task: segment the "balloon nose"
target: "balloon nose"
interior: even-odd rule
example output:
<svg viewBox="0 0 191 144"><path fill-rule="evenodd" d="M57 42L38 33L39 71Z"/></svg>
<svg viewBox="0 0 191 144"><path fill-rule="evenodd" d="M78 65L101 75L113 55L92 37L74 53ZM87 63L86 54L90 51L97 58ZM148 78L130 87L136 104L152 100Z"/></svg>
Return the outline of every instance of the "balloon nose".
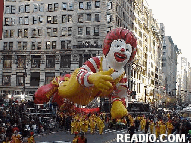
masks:
<svg viewBox="0 0 191 144"><path fill-rule="evenodd" d="M122 52L125 52L125 49L123 48L122 47L120 51Z"/></svg>

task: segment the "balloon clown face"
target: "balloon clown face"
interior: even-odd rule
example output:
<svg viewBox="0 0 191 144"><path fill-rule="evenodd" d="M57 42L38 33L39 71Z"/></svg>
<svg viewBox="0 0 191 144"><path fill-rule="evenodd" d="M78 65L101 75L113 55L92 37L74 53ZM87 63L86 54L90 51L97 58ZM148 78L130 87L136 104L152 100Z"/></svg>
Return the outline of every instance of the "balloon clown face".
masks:
<svg viewBox="0 0 191 144"><path fill-rule="evenodd" d="M136 39L132 32L129 31L129 30L121 28L116 28L108 33L104 41L103 50L103 54L104 54L106 59L111 68L113 68L116 70L120 70L123 66L124 68L125 64L132 61L136 53L137 40Z"/></svg>
<svg viewBox="0 0 191 144"><path fill-rule="evenodd" d="M111 65L111 66L115 68L117 64L119 67L123 67L129 60L132 52L132 46L130 44L126 44L124 40L122 39L117 39L119 40L114 40L111 44L110 50L106 57L106 58Z"/></svg>

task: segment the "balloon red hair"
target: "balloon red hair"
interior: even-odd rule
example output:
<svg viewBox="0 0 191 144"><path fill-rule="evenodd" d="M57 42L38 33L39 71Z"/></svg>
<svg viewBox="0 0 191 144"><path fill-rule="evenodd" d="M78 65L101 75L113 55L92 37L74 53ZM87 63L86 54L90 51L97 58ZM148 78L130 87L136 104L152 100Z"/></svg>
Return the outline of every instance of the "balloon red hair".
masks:
<svg viewBox="0 0 191 144"><path fill-rule="evenodd" d="M136 46L137 48L137 40L136 38L131 31L128 30L123 28L116 28L112 30L107 34L103 44L103 54L106 56L108 53L110 49L111 44L114 40L121 39L125 40L126 44L130 44L132 47L132 53L130 58L128 62L132 61L134 58L137 50Z"/></svg>

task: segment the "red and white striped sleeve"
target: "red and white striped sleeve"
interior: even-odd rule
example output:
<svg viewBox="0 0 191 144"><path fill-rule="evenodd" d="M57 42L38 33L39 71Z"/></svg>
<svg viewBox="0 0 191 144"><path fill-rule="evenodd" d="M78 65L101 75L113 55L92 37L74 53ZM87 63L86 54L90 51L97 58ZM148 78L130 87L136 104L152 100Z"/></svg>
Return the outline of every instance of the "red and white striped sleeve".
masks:
<svg viewBox="0 0 191 144"><path fill-rule="evenodd" d="M77 79L80 84L86 87L94 86L92 85L94 84L90 84L88 81L88 77L93 73L95 73L99 71L100 65L100 61L101 57L99 56L97 57L93 57L86 61L82 67L81 66L80 70L77 75Z"/></svg>

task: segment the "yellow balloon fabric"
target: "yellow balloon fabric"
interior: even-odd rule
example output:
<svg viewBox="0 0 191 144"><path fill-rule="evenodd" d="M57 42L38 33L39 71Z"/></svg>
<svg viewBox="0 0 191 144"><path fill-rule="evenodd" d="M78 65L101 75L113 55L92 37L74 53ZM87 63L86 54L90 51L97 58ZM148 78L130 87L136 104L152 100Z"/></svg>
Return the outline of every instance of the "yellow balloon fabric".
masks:
<svg viewBox="0 0 191 144"><path fill-rule="evenodd" d="M127 110L124 105L123 105L121 101L114 101L112 105L111 112L112 119L116 119L121 118L127 115L128 114Z"/></svg>

